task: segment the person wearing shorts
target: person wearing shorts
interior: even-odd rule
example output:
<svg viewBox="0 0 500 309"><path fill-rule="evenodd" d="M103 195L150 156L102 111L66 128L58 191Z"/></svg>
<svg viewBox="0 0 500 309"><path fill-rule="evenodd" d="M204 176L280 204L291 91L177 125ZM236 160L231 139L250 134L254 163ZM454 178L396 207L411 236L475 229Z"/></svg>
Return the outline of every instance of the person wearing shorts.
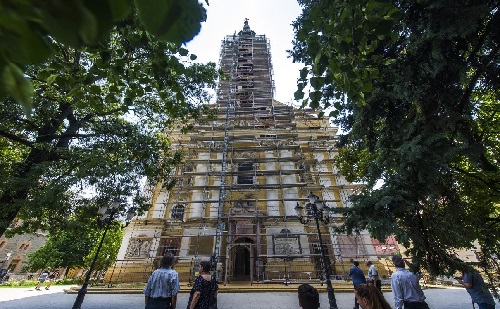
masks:
<svg viewBox="0 0 500 309"><path fill-rule="evenodd" d="M49 282L49 284L44 288L47 290L49 290L50 287L54 282L57 277L59 277L59 273L60 272L56 271L54 272L48 276Z"/></svg>
<svg viewBox="0 0 500 309"><path fill-rule="evenodd" d="M48 277L50 275L50 271L46 269L42 271L38 279L39 283L38 284L35 288L36 290L40 290L40 288L45 281Z"/></svg>

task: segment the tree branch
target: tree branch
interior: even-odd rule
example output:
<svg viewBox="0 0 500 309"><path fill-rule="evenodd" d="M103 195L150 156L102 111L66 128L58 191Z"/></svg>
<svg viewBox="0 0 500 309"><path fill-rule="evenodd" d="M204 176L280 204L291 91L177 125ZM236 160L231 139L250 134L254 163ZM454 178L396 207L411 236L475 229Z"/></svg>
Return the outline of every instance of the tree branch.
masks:
<svg viewBox="0 0 500 309"><path fill-rule="evenodd" d="M1 130L0 131L0 136L6 137L8 139L24 145L32 148L34 143L20 137L11 133Z"/></svg>
<svg viewBox="0 0 500 309"><path fill-rule="evenodd" d="M454 170L475 179L484 184L491 189L495 191L500 193L500 188L498 188L494 185L498 183L494 181L493 182L489 182L484 179L480 177L475 174L469 172L458 167L453 167Z"/></svg>

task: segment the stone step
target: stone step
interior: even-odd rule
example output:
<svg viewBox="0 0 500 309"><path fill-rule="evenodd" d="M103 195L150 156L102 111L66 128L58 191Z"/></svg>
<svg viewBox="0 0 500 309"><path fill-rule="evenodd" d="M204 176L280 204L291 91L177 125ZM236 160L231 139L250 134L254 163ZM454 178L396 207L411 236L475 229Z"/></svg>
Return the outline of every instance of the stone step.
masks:
<svg viewBox="0 0 500 309"><path fill-rule="evenodd" d="M272 283L267 282L265 283L253 283L251 286L249 282L240 282L233 284L226 284L228 285L219 284L219 293L241 293L264 292L296 292L299 285L303 283L308 283L312 285L320 292L326 292L326 284L321 285L319 282L290 282L286 284L282 281L277 281ZM89 287L87 291L88 294L143 294L143 288L105 287ZM353 292L353 288L352 283L338 282L331 282L335 292ZM192 287L182 283L180 293L189 293ZM73 287L64 291L68 294L75 294L79 292L79 287ZM391 291L390 286L383 286L382 288L385 293Z"/></svg>

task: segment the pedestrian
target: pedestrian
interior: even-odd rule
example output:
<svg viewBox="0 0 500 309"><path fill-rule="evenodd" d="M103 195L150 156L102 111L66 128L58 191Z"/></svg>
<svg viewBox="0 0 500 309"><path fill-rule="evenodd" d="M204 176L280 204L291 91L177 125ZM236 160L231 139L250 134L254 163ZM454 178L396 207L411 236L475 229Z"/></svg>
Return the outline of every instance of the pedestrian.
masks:
<svg viewBox="0 0 500 309"><path fill-rule="evenodd" d="M191 290L189 299L187 309L202 309L217 308L216 297L218 286L215 278L213 278L210 274L211 263L208 261L201 261L199 267L199 276L196 277L193 287Z"/></svg>
<svg viewBox="0 0 500 309"><path fill-rule="evenodd" d="M371 281L379 290L382 294L381 283L381 281L376 267L375 266L371 261L367 261L366 264L367 267L369 267L368 272L369 281Z"/></svg>
<svg viewBox="0 0 500 309"><path fill-rule="evenodd" d="M54 283L55 279L59 277L59 271L56 271L54 272L48 276L49 282L49 284L44 288L47 290L49 290L50 286Z"/></svg>
<svg viewBox="0 0 500 309"><path fill-rule="evenodd" d="M405 269L405 263L402 257L398 255L392 255L392 261L397 270L391 275L391 285L394 297L395 305L395 309L402 309L404 304L404 309L429 309L428 305L425 301L425 296L419 284L418 277L413 273Z"/></svg>
<svg viewBox="0 0 500 309"><path fill-rule="evenodd" d="M177 271L172 269L176 258L170 253L166 253L162 258L160 262L160 268L157 269L152 273L144 290L145 300L145 309L176 309L177 295L180 289L180 285Z"/></svg>
<svg viewBox="0 0 500 309"><path fill-rule="evenodd" d="M361 284L355 287L355 294L357 301L362 309L392 309L378 288L373 285L374 284L370 282L366 284Z"/></svg>
<svg viewBox="0 0 500 309"><path fill-rule="evenodd" d="M39 281L36 287L35 288L36 290L40 290L40 288L50 274L50 271L46 269L44 269L40 274L38 278L38 282Z"/></svg>
<svg viewBox="0 0 500 309"><path fill-rule="evenodd" d="M495 302L490 292L485 285L482 277L477 270L471 270L471 271L463 273L461 277L454 277L458 282L463 285L471 297L472 301L472 305L474 309L474 303L478 304L479 309L495 309Z"/></svg>
<svg viewBox="0 0 500 309"><path fill-rule="evenodd" d="M366 284L366 280L365 276L363 272L359 267L359 262L357 261L352 261L354 265L350 268L349 272L349 276L351 276L353 281L354 289L358 285L362 284ZM354 309L359 309L359 305L356 298L355 296Z"/></svg>
<svg viewBox="0 0 500 309"><path fill-rule="evenodd" d="M301 284L298 288L298 294L299 306L304 309L317 309L320 307L319 298L319 294L316 288L315 288L308 284Z"/></svg>

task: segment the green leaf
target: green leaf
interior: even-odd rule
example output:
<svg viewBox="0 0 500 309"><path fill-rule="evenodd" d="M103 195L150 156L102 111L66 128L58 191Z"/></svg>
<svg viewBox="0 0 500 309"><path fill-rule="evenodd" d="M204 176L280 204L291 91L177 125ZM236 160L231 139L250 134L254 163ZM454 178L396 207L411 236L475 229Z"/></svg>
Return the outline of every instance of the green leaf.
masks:
<svg viewBox="0 0 500 309"><path fill-rule="evenodd" d="M32 97L34 93L34 89L32 84L30 80L25 77L22 70L16 65L12 63L10 63L3 67L1 76L2 78L2 87L8 94L22 105L24 109L26 114L29 114L32 108Z"/></svg>
<svg viewBox="0 0 500 309"><path fill-rule="evenodd" d="M187 56L189 52L188 50L184 48L180 48L179 50L179 54L182 56Z"/></svg>
<svg viewBox="0 0 500 309"><path fill-rule="evenodd" d="M310 82L312 87L317 90L321 89L324 86L325 82L325 78L323 77L311 77Z"/></svg>
<svg viewBox="0 0 500 309"><path fill-rule="evenodd" d="M306 67L305 67L301 69L300 72L300 79L304 80L305 79L306 79L309 72L309 69Z"/></svg>
<svg viewBox="0 0 500 309"><path fill-rule="evenodd" d="M389 20L383 20L377 25L375 29L375 33L378 35L384 35L388 36L391 35L392 31L393 22Z"/></svg>
<svg viewBox="0 0 500 309"><path fill-rule="evenodd" d="M365 82L362 87L361 90L363 92L371 92L372 90L372 83L370 82Z"/></svg>
<svg viewBox="0 0 500 309"><path fill-rule="evenodd" d="M132 0L108 0L110 9L111 9L113 20L117 21L123 19L129 15L131 11L132 5Z"/></svg>
<svg viewBox="0 0 500 309"><path fill-rule="evenodd" d="M314 92L310 92L309 96L311 100L310 107L314 109L319 107L319 101L321 100L322 96L322 92L320 91L312 91Z"/></svg>
<svg viewBox="0 0 500 309"><path fill-rule="evenodd" d="M191 54L190 56L190 60L194 61L195 59L196 61L197 57L195 54Z"/></svg>
<svg viewBox="0 0 500 309"><path fill-rule="evenodd" d="M334 117L334 118L338 117L340 112L338 111L340 110L334 110L329 113L329 117Z"/></svg>
<svg viewBox="0 0 500 309"><path fill-rule="evenodd" d="M151 0L147 1L141 0L134 0L135 4L138 9L140 18L148 31L159 39L169 41L176 43L183 43L191 40L199 31L201 27L201 22L206 20L206 12L202 5L196 0Z"/></svg>
<svg viewBox="0 0 500 309"><path fill-rule="evenodd" d="M315 109L319 107L319 101L312 99L311 100L310 105L309 103L310 108Z"/></svg>
<svg viewBox="0 0 500 309"><path fill-rule="evenodd" d="M50 76L46 79L47 84L50 85L52 84L59 75L58 74L54 74Z"/></svg>
<svg viewBox="0 0 500 309"><path fill-rule="evenodd" d="M300 100L304 98L304 92L303 92L299 90L297 90L294 94L294 99L296 100Z"/></svg>
<svg viewBox="0 0 500 309"><path fill-rule="evenodd" d="M81 12L82 22L79 32L80 36L85 44L91 44L97 41L98 33L99 29L97 19L88 9L84 8Z"/></svg>

